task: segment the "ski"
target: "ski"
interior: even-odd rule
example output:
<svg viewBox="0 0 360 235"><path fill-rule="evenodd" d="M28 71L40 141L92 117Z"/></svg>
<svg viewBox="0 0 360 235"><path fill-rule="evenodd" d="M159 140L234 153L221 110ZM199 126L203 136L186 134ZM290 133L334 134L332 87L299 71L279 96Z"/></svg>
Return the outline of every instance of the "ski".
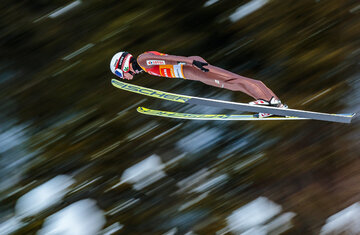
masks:
<svg viewBox="0 0 360 235"><path fill-rule="evenodd" d="M292 109L285 109L268 106L252 105L244 103L233 102L220 100L196 97L183 95L161 91L132 84L124 82L114 79L112 79L112 85L120 89L156 98L177 102L189 104L201 105L217 107L221 108L234 110L248 112L253 112L257 113L261 112L265 113L269 113L280 116L291 116L295 117L334 122L346 123L350 123L355 114L333 114L316 112Z"/></svg>
<svg viewBox="0 0 360 235"><path fill-rule="evenodd" d="M205 120L228 121L261 121L296 120L310 120L306 118L291 117L287 116L288 117L282 117L272 116L265 118L260 118L256 115L240 115L234 114L236 115L218 114L200 114L186 113L174 112L158 110L151 109L143 107L138 107L137 110L139 113L154 116L179 119L198 120Z"/></svg>

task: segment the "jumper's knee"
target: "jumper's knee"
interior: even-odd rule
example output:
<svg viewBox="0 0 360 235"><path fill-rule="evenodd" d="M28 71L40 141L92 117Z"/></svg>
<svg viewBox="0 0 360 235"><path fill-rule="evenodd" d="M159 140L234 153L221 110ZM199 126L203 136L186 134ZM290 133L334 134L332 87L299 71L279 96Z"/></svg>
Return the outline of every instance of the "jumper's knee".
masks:
<svg viewBox="0 0 360 235"><path fill-rule="evenodd" d="M269 90L268 89L268 88L262 81L256 80L255 80L253 84L255 86L259 89L263 91Z"/></svg>
<svg viewBox="0 0 360 235"><path fill-rule="evenodd" d="M255 86L260 87L266 87L264 83L263 82L258 80L254 80L253 83Z"/></svg>

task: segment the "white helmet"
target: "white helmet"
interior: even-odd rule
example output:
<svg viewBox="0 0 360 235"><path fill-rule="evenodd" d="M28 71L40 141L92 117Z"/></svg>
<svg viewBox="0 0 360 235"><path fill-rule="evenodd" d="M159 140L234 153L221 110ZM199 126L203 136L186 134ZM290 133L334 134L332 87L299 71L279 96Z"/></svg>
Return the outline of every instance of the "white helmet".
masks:
<svg viewBox="0 0 360 235"><path fill-rule="evenodd" d="M132 56L130 53L126 52L117 52L112 58L110 64L110 69L112 72L113 73L121 78L123 78L125 73L129 72L130 70L130 63Z"/></svg>

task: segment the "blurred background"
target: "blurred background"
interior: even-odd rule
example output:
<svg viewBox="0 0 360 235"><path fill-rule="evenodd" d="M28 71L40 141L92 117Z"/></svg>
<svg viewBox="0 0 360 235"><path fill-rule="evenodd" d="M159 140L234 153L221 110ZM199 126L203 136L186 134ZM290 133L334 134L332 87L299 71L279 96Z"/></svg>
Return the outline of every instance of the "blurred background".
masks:
<svg viewBox="0 0 360 235"><path fill-rule="evenodd" d="M171 103L115 89L109 81L115 76L110 72L109 63L114 53L125 50L136 56L145 51L154 50L169 54L186 56L199 55L214 65L263 81L291 108L333 113L352 113L360 110L359 58L360 54L360 3L356 0L194 0L183 1L155 0L148 1L44 0L2 1L0 15L0 234L296 234L360 234L358 219L360 215L360 123L357 117L352 124L344 124L314 121L243 122L225 121L189 121L147 116L135 112L138 106L174 111L200 113L234 113L228 110ZM242 102L252 101L246 95L208 86L199 82L160 78L141 73L131 83L175 93Z"/></svg>

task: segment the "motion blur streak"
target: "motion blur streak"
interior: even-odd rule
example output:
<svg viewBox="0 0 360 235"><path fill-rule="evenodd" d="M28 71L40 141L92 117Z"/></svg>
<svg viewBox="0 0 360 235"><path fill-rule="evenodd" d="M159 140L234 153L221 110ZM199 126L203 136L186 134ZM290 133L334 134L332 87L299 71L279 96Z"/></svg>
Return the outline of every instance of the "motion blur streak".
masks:
<svg viewBox="0 0 360 235"><path fill-rule="evenodd" d="M229 110L176 103L119 90L110 84L114 76L109 69L110 60L117 51L128 51L136 57L143 52L153 50L174 55L201 56L212 64L247 77L263 81L291 108L331 113L352 113L360 110L360 82L359 64L360 6L358 0L254 0L240 1L206 0L171 1L109 0L105 1L91 0L19 1L1 0L0 9L0 234L40 234L59 233L92 235L97 234L189 234L359 234L360 172L360 123L357 117L348 125L314 121L237 122L233 121L196 121L146 116L135 111L138 106L180 113L239 114ZM170 93L240 102L253 101L246 95L188 80L155 77L142 73L127 83Z"/></svg>

